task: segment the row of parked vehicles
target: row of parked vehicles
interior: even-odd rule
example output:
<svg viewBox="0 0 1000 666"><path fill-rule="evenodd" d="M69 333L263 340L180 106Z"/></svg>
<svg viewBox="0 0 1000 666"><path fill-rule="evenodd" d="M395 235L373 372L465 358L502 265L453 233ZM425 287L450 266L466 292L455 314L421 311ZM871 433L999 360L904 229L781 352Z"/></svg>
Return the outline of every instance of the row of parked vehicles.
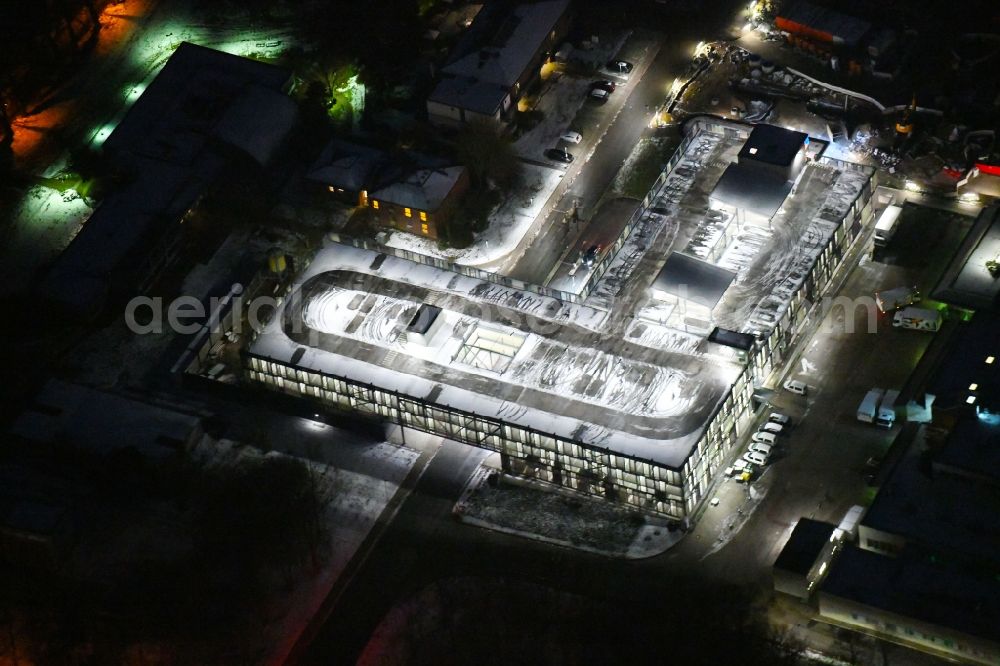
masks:
<svg viewBox="0 0 1000 666"><path fill-rule="evenodd" d="M617 82L606 79L591 82L589 93L589 98L603 104L617 88ZM634 67L632 63L621 60L613 60L606 64L605 68L607 72L627 80ZM565 147L560 146L551 148L545 151L545 156L549 159L566 164L572 163L575 158ZM560 141L571 144L579 144L582 140L581 133L567 129L560 137Z"/></svg>
<svg viewBox="0 0 1000 666"><path fill-rule="evenodd" d="M758 431L753 434L748 450L743 456L743 460L749 463L760 466L766 465L770 459L774 447L777 443L777 437L785 432L790 424L790 418L786 415L776 412L772 412L764 423L759 426Z"/></svg>

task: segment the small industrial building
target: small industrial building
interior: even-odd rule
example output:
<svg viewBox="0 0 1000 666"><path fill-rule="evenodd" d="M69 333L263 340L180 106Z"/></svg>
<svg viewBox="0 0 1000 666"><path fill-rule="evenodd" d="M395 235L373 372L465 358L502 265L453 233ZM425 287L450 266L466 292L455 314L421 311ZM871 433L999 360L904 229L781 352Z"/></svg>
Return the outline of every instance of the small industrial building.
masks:
<svg viewBox="0 0 1000 666"><path fill-rule="evenodd" d="M159 460L173 457L193 446L204 435L203 418L199 415L161 406L135 398L57 380L49 380L37 394L30 405L11 425L10 435L41 447L68 445L104 456L123 449L132 449L148 460Z"/></svg>
<svg viewBox="0 0 1000 666"><path fill-rule="evenodd" d="M505 0L498 0L486 4L476 16L471 26L450 54L440 73L440 81L427 99L427 110L430 122L441 125L459 125L474 121L500 121L510 113L533 80L539 76L541 67L564 38L569 26L569 0L551 0L519 4Z"/></svg>
<svg viewBox="0 0 1000 666"><path fill-rule="evenodd" d="M835 527L831 524L802 517L795 526L773 565L773 581L775 591L790 595L802 600L809 598L815 585L826 571L830 557L836 544Z"/></svg>
<svg viewBox="0 0 1000 666"><path fill-rule="evenodd" d="M858 45L871 29L871 24L863 20L805 0L784 3L774 21L777 28L783 31L801 36L818 42L851 47Z"/></svg>
<svg viewBox="0 0 1000 666"><path fill-rule="evenodd" d="M679 252L672 252L652 284L653 298L675 306L671 320L684 330L691 328L702 330L710 329L714 310L735 278L736 273L699 259Z"/></svg>
<svg viewBox="0 0 1000 666"><path fill-rule="evenodd" d="M1000 308L1000 278L991 274L987 265L989 261L1000 261L1000 203L982 209L973 226L933 293L934 298L953 304L977 310Z"/></svg>
<svg viewBox="0 0 1000 666"><path fill-rule="evenodd" d="M291 81L290 70L183 42L101 146L116 169L134 178L106 197L58 259L39 287L41 297L53 306L74 316L95 317L111 303L148 290L182 254L184 236L194 225L183 225L185 218L215 185L246 177L261 186L265 169L275 161L297 121L297 106L286 94Z"/></svg>
<svg viewBox="0 0 1000 666"><path fill-rule="evenodd" d="M756 124L737 156L737 164L754 169L759 172L771 172L785 181L793 181L801 170L805 163L805 149L809 142L809 137L805 133L769 124Z"/></svg>
<svg viewBox="0 0 1000 666"><path fill-rule="evenodd" d="M738 154L737 161L726 168L709 197L711 208L728 210L733 213L738 228L747 223L766 225L778 212L792 189L792 184L806 163L805 149L809 142L809 136L801 132L765 124L757 124L753 129Z"/></svg>
<svg viewBox="0 0 1000 666"><path fill-rule="evenodd" d="M994 664L1000 662L1000 581L988 571L978 574L939 562L932 558L914 556L890 557L848 544L832 564L818 595L820 617L826 622L864 632L926 652L965 663Z"/></svg>

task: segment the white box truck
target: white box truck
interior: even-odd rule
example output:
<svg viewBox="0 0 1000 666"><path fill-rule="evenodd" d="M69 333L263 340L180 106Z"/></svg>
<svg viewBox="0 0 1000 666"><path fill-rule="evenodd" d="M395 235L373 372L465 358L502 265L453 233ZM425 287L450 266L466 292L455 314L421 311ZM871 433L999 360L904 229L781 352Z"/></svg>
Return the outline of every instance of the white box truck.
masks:
<svg viewBox="0 0 1000 666"><path fill-rule="evenodd" d="M888 428L892 427L896 417L895 404L899 396L899 390L887 390L878 409L878 415L875 422L877 426Z"/></svg>
<svg viewBox="0 0 1000 666"><path fill-rule="evenodd" d="M857 411L857 419L862 422L871 423L875 421L878 412L878 408L885 391L880 388L873 388L866 394Z"/></svg>
<svg viewBox="0 0 1000 666"><path fill-rule="evenodd" d="M921 296L918 290L914 287L898 287L892 289L876 292L875 295L876 304L881 312L886 313L912 304L921 300Z"/></svg>
<svg viewBox="0 0 1000 666"><path fill-rule="evenodd" d="M897 327L924 331L935 332L939 330L942 322L942 316L940 312L936 310L931 310L913 307L907 307L896 312L893 318L892 326Z"/></svg>
<svg viewBox="0 0 1000 666"><path fill-rule="evenodd" d="M877 221L874 232L874 243L875 247L885 247L889 242L895 233L902 209L900 206L888 205L883 211Z"/></svg>

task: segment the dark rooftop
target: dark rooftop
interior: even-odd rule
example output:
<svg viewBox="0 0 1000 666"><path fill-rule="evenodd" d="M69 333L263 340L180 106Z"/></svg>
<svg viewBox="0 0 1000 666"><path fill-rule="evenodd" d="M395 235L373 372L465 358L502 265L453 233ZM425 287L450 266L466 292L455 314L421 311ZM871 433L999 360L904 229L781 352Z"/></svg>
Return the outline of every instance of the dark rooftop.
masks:
<svg viewBox="0 0 1000 666"><path fill-rule="evenodd" d="M745 351L751 351L756 340L755 336L748 333L742 333L718 327L716 327L711 333L708 338L709 341L718 344L731 347Z"/></svg>
<svg viewBox="0 0 1000 666"><path fill-rule="evenodd" d="M986 267L986 260L996 259L1000 251L1000 205L994 205L983 209L945 273L933 294L935 298L959 305L975 309L994 309L1000 306L1000 280L990 275Z"/></svg>
<svg viewBox="0 0 1000 666"><path fill-rule="evenodd" d="M990 640L1000 640L1000 582L996 577L974 576L949 567L907 557L893 558L848 545L834 561L822 586L821 593L855 601L865 605Z"/></svg>
<svg viewBox="0 0 1000 666"><path fill-rule="evenodd" d="M724 204L751 211L769 219L773 217L780 208L791 190L791 184L778 175L745 165L733 163L726 168L711 194L710 197Z"/></svg>
<svg viewBox="0 0 1000 666"><path fill-rule="evenodd" d="M673 251L654 281L653 288L694 302L709 308L714 308L718 303L735 278L736 273L688 255Z"/></svg>
<svg viewBox="0 0 1000 666"><path fill-rule="evenodd" d="M773 568L803 575L808 574L824 547L828 543L835 528L832 524L813 520L808 518L800 518L776 560Z"/></svg>
<svg viewBox="0 0 1000 666"><path fill-rule="evenodd" d="M804 133L768 124L756 124L753 129L738 156L739 161L750 160L781 166L791 166L809 135Z"/></svg>

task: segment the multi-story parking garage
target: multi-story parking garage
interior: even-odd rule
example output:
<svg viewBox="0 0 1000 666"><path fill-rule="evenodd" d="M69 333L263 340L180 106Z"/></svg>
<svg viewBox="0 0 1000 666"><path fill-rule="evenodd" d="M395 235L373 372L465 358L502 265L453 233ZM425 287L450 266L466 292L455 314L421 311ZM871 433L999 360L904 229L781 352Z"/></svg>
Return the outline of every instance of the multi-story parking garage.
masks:
<svg viewBox="0 0 1000 666"><path fill-rule="evenodd" d="M246 375L252 382L499 452L505 469L681 520L694 512L752 414L753 394L785 356L812 303L820 296L848 247L871 218L872 170L821 158L822 142L803 143L800 168L780 209L763 221L748 215L737 226L724 223L732 208L711 209L711 194L726 168L737 160L752 128L714 119L691 122L684 142L611 252L595 270L584 301L572 303L373 251L336 244L323 248L292 285L289 294L246 353ZM733 276L712 309L711 322L674 312L676 303L655 298L652 284L672 252L687 254ZM731 230L722 244L716 236L722 228Z"/></svg>

